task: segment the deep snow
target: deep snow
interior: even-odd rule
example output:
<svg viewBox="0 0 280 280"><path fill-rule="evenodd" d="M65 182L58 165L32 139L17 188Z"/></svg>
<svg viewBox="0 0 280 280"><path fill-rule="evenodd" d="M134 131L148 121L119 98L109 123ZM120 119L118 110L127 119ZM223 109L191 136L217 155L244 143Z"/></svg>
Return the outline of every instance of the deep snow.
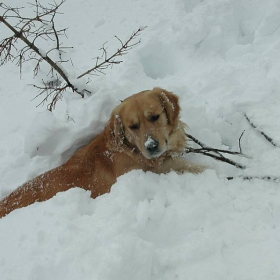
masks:
<svg viewBox="0 0 280 280"><path fill-rule="evenodd" d="M108 120L111 110L123 99L133 93L156 86L166 88L180 96L182 120L188 124L188 132L210 146L239 151L239 137L245 129L241 142L242 151L252 158L233 158L248 167L243 170L196 155L187 155L192 161L209 165L209 170L199 175L170 173L165 175L158 175L137 170L121 176L110 193L93 200L88 192L77 188L60 194L48 201L17 210L0 220L0 279L53 279L112 279L116 280L133 279L201 279L205 280L244 279L280 279L280 197L279 182L269 182L257 179L244 181L237 176L280 176L280 149L272 145L246 122L245 113L258 128L268 134L280 147L280 1L244 0L138 0L132 1L92 0L74 1L68 0L61 8L64 14L58 17L57 21L61 27L69 27L65 44L75 47L67 53L74 63L64 67L73 79L93 65L92 59L104 42L108 41L109 52L119 46L113 35L124 39L141 26L148 26L141 34L142 42L123 58L124 62L106 71L106 76L94 77L88 86L94 94L83 99L69 92L58 106L53 115L42 107L36 108L39 100L29 101L37 94L32 87L32 64L26 64L20 81L17 67L10 63L0 68L1 123L0 142L0 197L4 197L22 183L33 177L62 163L80 145L101 131ZM27 1L9 0L9 4L23 6ZM0 24L0 38L9 33ZM227 181L226 176L235 176L234 180ZM87 82L84 78L79 84Z"/></svg>

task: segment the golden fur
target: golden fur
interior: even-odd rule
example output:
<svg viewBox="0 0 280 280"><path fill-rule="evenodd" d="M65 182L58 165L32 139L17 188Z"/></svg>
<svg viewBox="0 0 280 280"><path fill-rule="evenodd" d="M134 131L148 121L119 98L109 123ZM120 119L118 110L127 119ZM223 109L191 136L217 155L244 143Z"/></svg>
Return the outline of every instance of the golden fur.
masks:
<svg viewBox="0 0 280 280"><path fill-rule="evenodd" d="M179 110L178 97L174 94L160 88L140 92L129 97L113 110L110 120L102 133L96 137L87 145L76 152L66 163L39 176L24 184L14 191L0 202L0 218L6 215L15 209L23 207L39 201L44 201L51 198L59 192L75 187L80 187L86 190L90 190L93 198L108 192L119 176L134 169L140 169L157 173L166 173L170 171L200 173L204 168L191 164L181 157L186 145L186 138L184 130L184 124L179 119Z"/></svg>

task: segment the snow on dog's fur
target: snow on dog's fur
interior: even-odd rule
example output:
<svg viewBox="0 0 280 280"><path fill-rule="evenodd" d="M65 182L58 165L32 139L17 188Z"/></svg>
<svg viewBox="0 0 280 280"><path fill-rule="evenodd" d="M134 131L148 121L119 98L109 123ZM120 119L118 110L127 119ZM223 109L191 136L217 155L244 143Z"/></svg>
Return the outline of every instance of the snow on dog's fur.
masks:
<svg viewBox="0 0 280 280"><path fill-rule="evenodd" d="M3 217L15 209L27 206L35 202L49 199L59 192L75 187L80 187L91 192L91 197L96 197L110 191L111 186L115 183L118 176L135 169L140 169L157 173L166 173L170 171L199 173L203 171L203 167L191 164L180 156L186 146L186 138L184 130L184 123L179 120L180 109L177 95L160 88L140 92L129 97L113 110L110 120L103 132L96 137L87 145L76 152L66 163L39 176L24 184L0 202L0 217Z"/></svg>

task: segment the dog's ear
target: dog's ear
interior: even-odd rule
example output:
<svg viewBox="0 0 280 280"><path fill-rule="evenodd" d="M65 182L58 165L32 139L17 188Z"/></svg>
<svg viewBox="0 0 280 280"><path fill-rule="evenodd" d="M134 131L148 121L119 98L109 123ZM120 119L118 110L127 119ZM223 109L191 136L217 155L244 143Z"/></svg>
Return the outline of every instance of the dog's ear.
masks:
<svg viewBox="0 0 280 280"><path fill-rule="evenodd" d="M109 124L110 129L110 133L113 141L115 145L119 147L119 146L123 145L125 139L123 126L120 115L119 115L117 111L113 111L111 117Z"/></svg>
<svg viewBox="0 0 280 280"><path fill-rule="evenodd" d="M168 119L168 123L171 125L173 125L178 121L180 109L178 96L172 93L160 88L155 88L160 100L165 111Z"/></svg>
<svg viewBox="0 0 280 280"><path fill-rule="evenodd" d="M118 145L123 145L125 139L123 126L120 115L116 114L114 117L114 133L116 141Z"/></svg>

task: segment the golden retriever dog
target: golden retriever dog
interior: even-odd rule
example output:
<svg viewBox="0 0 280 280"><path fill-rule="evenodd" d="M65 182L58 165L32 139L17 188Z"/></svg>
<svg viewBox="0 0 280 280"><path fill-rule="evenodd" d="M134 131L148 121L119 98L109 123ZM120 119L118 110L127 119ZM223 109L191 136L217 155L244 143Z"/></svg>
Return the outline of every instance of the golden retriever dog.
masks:
<svg viewBox="0 0 280 280"><path fill-rule="evenodd" d="M117 177L134 169L140 169L157 173L166 173L172 170L180 173L187 172L198 173L204 171L203 167L191 164L182 157L187 141L184 130L185 124L179 120L180 109L177 95L160 88L140 92L129 97L113 110L110 120L102 133L96 137L87 145L78 150L66 163L43 174L25 183L0 202L0 217L3 217L15 209L27 206L35 202L44 201L51 198L59 192L66 191L74 187L79 187L91 191L91 197L94 198L110 191L111 186L116 182Z"/></svg>

